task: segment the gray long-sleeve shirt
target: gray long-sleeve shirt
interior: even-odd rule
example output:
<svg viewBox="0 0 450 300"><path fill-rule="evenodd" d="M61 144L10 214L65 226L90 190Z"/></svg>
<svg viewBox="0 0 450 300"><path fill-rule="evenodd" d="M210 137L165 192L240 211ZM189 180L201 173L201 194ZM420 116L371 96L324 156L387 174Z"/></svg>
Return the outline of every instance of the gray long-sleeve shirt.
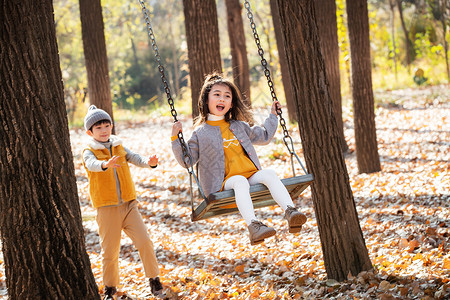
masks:
<svg viewBox="0 0 450 300"><path fill-rule="evenodd" d="M191 137L186 144L193 161L193 164L198 163L200 184L206 196L220 190L225 176L225 163L222 137L220 127L216 126L212 126L205 123L195 129ZM277 126L277 116L271 113L262 126L254 126L250 127L246 122L230 120L230 129L239 141L246 153L258 169L262 169L260 163L253 145L263 145L268 144L276 132ZM172 142L172 150L179 164L184 166L183 155L180 140L177 139Z"/></svg>

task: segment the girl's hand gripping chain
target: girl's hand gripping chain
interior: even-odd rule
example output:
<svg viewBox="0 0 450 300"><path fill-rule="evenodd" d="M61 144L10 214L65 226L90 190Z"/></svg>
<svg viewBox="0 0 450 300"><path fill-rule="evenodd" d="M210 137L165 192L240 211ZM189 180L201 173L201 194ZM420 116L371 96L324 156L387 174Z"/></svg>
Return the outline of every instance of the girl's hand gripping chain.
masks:
<svg viewBox="0 0 450 300"><path fill-rule="evenodd" d="M281 109L281 105L278 100L274 100L276 101L273 101L271 108L271 113L275 115L277 115L277 109Z"/></svg>
<svg viewBox="0 0 450 300"><path fill-rule="evenodd" d="M182 124L178 121L177 121L173 124L172 131L172 136L177 136L179 132L182 132Z"/></svg>

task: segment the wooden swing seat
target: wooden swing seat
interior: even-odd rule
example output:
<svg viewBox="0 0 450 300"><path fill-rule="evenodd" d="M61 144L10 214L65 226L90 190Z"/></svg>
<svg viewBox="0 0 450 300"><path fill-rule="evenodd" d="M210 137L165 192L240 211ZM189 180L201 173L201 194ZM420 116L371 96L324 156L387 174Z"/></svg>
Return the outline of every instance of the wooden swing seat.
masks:
<svg viewBox="0 0 450 300"><path fill-rule="evenodd" d="M239 211L238 210L235 204L235 195L233 190L226 190L220 192L212 193L197 206L193 211L191 217L192 221L197 221L206 219L217 216L231 214ZM282 179L282 181L289 193L292 199L296 198L313 182L314 178L312 174L307 174L305 175ZM262 184L258 184L250 186L250 194L253 202L254 208L260 208L276 204L266 186Z"/></svg>

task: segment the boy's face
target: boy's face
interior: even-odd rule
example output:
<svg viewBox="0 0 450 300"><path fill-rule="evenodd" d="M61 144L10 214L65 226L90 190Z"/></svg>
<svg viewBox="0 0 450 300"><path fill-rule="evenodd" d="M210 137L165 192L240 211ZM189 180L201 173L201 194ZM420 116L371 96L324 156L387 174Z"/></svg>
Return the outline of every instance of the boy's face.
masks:
<svg viewBox="0 0 450 300"><path fill-rule="evenodd" d="M111 136L113 125L109 123L101 123L103 124L98 124L93 126L91 130L87 130L86 133L90 136L91 136L96 140L100 142L108 142L110 136Z"/></svg>

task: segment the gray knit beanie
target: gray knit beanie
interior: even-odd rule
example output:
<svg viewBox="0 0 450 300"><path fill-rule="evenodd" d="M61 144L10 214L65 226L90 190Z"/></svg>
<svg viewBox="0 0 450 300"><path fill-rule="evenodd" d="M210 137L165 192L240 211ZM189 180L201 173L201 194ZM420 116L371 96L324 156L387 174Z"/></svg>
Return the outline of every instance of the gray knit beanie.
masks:
<svg viewBox="0 0 450 300"><path fill-rule="evenodd" d="M112 124L112 120L109 114L105 111L101 109L98 109L95 105L91 105L89 108L84 120L84 126L86 130L88 130L96 123L103 120L107 120L111 122Z"/></svg>

